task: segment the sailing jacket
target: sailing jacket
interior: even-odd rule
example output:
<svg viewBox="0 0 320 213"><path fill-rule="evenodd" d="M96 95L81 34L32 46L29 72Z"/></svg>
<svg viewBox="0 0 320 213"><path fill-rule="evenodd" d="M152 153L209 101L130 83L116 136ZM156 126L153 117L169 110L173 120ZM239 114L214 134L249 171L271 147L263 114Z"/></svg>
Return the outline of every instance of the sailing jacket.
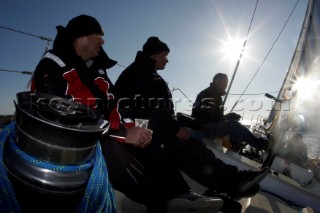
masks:
<svg viewBox="0 0 320 213"><path fill-rule="evenodd" d="M215 122L224 120L224 107L222 102L222 98L212 84L209 87L203 90L198 94L192 110L192 117L207 122Z"/></svg>
<svg viewBox="0 0 320 213"><path fill-rule="evenodd" d="M106 68L111 67L107 62L109 59L102 48L99 56L91 60L84 62L81 57L76 54L73 48L70 48L66 50L53 49L45 53L35 70L31 88L31 91L47 93L71 99L95 109L98 116L102 116L109 121L111 129L118 131L120 128L120 121L121 117L118 111L118 107L112 93L113 85L106 73Z"/></svg>
<svg viewBox="0 0 320 213"><path fill-rule="evenodd" d="M168 135L175 135L179 130L178 124L175 118L174 107L172 100L172 94L165 81L157 72L155 68L155 61L141 51L138 51L134 62L122 72L115 84L116 98L117 96L120 113L132 119L139 118L149 119L149 128L160 133Z"/></svg>

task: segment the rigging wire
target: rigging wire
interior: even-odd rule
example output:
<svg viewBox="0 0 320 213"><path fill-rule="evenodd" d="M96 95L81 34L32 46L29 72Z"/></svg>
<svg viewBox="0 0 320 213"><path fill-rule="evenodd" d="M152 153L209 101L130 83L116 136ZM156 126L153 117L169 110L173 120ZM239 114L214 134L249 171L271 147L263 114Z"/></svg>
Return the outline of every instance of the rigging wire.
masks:
<svg viewBox="0 0 320 213"><path fill-rule="evenodd" d="M118 63L115 65L121 66L119 67L127 68L127 66L122 65Z"/></svg>
<svg viewBox="0 0 320 213"><path fill-rule="evenodd" d="M226 101L230 90L236 73L242 57L243 55L243 54L247 41L251 28L255 15L258 3L258 0L256 0L256 2L254 10L250 23L245 40L242 47L239 58L238 59L237 63L232 76L231 80L229 84L229 86L224 99L223 102L224 105Z"/></svg>
<svg viewBox="0 0 320 213"><path fill-rule="evenodd" d="M178 90L186 99L187 97L187 99L192 105L193 103L187 96L180 88L175 88L175 87L170 91L172 92Z"/></svg>
<svg viewBox="0 0 320 213"><path fill-rule="evenodd" d="M229 95L249 95L247 96L252 95L254 96L259 95L265 95L266 93L270 94L274 93L278 93L280 91L276 91L272 92L266 92L262 93L248 94L234 94L230 93ZM172 93L177 90L192 104L194 103L187 97L187 95L179 88L172 87L174 88L171 90Z"/></svg>
<svg viewBox="0 0 320 213"><path fill-rule="evenodd" d="M49 42L53 41L52 40L52 39L47 37L35 35L30 33L28 33L18 30L2 26L0 26L0 28L1 28L15 32L27 35L34 37L41 38L39 39L45 40Z"/></svg>
<svg viewBox="0 0 320 213"><path fill-rule="evenodd" d="M297 0L291 12L282 28L279 33L272 45L268 52L264 58L260 65L251 79L248 84L245 88L241 95L235 103L233 107L231 108L230 112L232 112L235 107L238 103L242 96L246 91L247 89L250 85L257 74L260 70L262 66L265 62L267 58L271 52L276 43L281 35L283 31L290 19L292 15L300 0Z"/></svg>
<svg viewBox="0 0 320 213"><path fill-rule="evenodd" d="M17 73L24 74L32 75L33 72L29 71L17 71L4 69L0 69L0 71L5 72Z"/></svg>
<svg viewBox="0 0 320 213"><path fill-rule="evenodd" d="M52 42L52 39L47 37L36 35L29 33L24 32L19 30L14 29L2 26L0 26L0 28L8 30L19 33L30 36L38 38L42 40L46 40L47 42L46 47L44 52L46 52L48 51L50 46L50 42ZM17 71L2 69L0 69L0 71L11 72L25 74L29 74L32 76L27 84L25 91L26 89L27 91L31 84L33 76L33 72L23 71Z"/></svg>
<svg viewBox="0 0 320 213"><path fill-rule="evenodd" d="M229 93L229 95L265 95L267 93L271 94L274 93L278 93L279 91L280 90L272 92L258 93L252 93L248 94L250 93L244 94L243 93L241 94Z"/></svg>

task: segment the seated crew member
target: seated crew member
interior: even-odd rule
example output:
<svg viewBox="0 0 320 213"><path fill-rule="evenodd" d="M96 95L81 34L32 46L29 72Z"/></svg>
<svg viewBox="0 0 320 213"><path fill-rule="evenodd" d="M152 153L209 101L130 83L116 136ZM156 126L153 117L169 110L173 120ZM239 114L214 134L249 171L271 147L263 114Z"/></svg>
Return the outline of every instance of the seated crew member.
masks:
<svg viewBox="0 0 320 213"><path fill-rule="evenodd" d="M181 211L186 211L190 208L200 211L204 209L209 211L215 208L217 199L196 195L190 192L190 188L186 183L178 171L169 167L164 167L153 165L158 168L160 174L161 169L166 170L163 176L156 176L145 169L124 147L129 149L134 147L141 150L148 149L152 136L152 130L139 127L124 128L120 122L121 117L118 111L118 106L114 100L112 83L106 74L106 70L116 64L116 62L108 58L107 54L103 51L102 46L104 44L102 28L95 18L85 15L81 15L70 20L66 27L60 26L57 27L58 33L54 41L53 48L46 53L38 64L34 74L33 83L32 87L33 91L54 94L62 97L66 97L95 109L98 114L109 120L110 126L109 134L101 137L100 142L103 154L108 166L110 180L114 188L122 192L134 201L142 203L146 205L150 213L162 213L166 211L166 206L168 201L174 202L175 201L187 204L180 207Z"/></svg>
<svg viewBox="0 0 320 213"><path fill-rule="evenodd" d="M158 71L163 70L168 62L167 57L170 51L167 45L156 37L150 37L143 46L142 51L137 52L134 62L127 67L120 75L115 84L116 98L119 99L119 111L123 114L132 119L141 118L149 120L149 128L153 130L153 137L148 149L137 149L131 146L129 152L142 162L146 162L147 169L153 170L153 164L162 160L158 157L168 157L171 163L201 184L207 187L221 192L234 193L238 196L243 192L258 184L267 174L268 169L264 169L260 171L239 171L236 166L229 165L218 159L212 151L206 147L204 143L193 139L186 128L181 128L176 120L173 108L172 95L165 80L159 75Z"/></svg>
<svg viewBox="0 0 320 213"><path fill-rule="evenodd" d="M204 133L204 137L219 137L229 135L238 141L246 143L255 148L259 150L265 149L267 145L267 141L262 138L258 138L252 134L249 129L244 126L239 122L240 116L234 113L224 115L224 107L223 103L222 98L226 93L226 89L228 84L228 78L226 74L222 73L217 73L210 84L210 86L203 90L197 95L195 103L194 103L191 116L202 121L206 122L206 129ZM230 117L234 117L231 120Z"/></svg>

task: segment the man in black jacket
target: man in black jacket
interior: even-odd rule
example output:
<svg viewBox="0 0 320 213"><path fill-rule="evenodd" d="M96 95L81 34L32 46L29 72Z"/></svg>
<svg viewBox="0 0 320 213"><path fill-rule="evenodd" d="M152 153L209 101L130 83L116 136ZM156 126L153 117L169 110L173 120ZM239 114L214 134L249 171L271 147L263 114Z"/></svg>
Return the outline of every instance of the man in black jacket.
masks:
<svg viewBox="0 0 320 213"><path fill-rule="evenodd" d="M245 142L255 148L259 150L266 148L267 144L267 140L262 138L258 138L251 133L249 129L248 129L239 122L240 116L235 113L230 113L224 116L224 107L223 103L222 98L226 93L226 89L228 84L228 78L226 74L222 73L217 73L210 84L210 86L203 90L198 94L192 110L192 117L204 121L207 125L206 131L204 132L204 136L209 137L217 137L229 135L239 142Z"/></svg>
<svg viewBox="0 0 320 213"><path fill-rule="evenodd" d="M267 169L259 171L238 171L237 167L226 164L216 157L212 151L206 147L204 143L194 140L187 129L181 128L175 118L174 107L172 100L172 95L165 81L158 73L159 70L163 70L168 62L167 57L170 51L167 45L161 41L156 37L150 37L144 45L142 51L138 51L134 62L122 72L115 84L116 96L118 100L120 112L133 119L138 118L149 119L149 128L153 130L153 137L148 149L140 150L131 148L130 152L142 162L145 163L146 167L153 172L159 172L153 164L161 162L161 157L168 158L169 164L162 164L161 168L170 167L177 170L181 169L193 179L211 189L232 194L236 197L250 188L257 185L267 174ZM164 176L164 171L161 171L161 175Z"/></svg>

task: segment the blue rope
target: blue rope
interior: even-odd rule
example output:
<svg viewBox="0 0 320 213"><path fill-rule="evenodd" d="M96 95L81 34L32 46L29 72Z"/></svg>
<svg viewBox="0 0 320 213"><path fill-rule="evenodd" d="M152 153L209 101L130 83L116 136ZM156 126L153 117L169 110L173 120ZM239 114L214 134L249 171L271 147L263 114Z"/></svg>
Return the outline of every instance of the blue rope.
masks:
<svg viewBox="0 0 320 213"><path fill-rule="evenodd" d="M16 145L14 141L14 138L16 123L12 122L1 131L0 136L0 182L1 186L0 193L0 212L5 212L20 213L20 208L6 171L3 158L3 151L5 142L9 139L10 143L14 151L26 161L42 168L46 168L55 171L67 172L80 171L93 167L87 186L86 190L77 210L77 213L116 213L116 203L112 186L109 180L107 167L102 153L100 143L97 143L96 150L90 163L78 166L65 166L49 164L38 160L21 151Z"/></svg>
<svg viewBox="0 0 320 213"><path fill-rule="evenodd" d="M32 164L38 167L47 169L52 171L67 172L74 172L83 171L89 169L93 166L94 160L94 158L92 158L90 162L82 165L72 166L60 165L47 163L37 159L27 154L20 149L15 143L13 135L12 134L9 138L10 143L9 144L14 152L24 160L27 162Z"/></svg>
<svg viewBox="0 0 320 213"><path fill-rule="evenodd" d="M4 162L3 153L4 149L4 145L10 135L15 133L15 123L11 123L3 129L2 130L0 134L0 182L1 186L0 193L0 212L5 212L20 213L20 207L16 198L14 190L8 177Z"/></svg>
<svg viewBox="0 0 320 213"><path fill-rule="evenodd" d="M116 201L114 195L112 186L109 180L107 167L106 163L102 154L100 143L98 143L96 148L95 157L95 163L89 180L87 186L85 193L78 208L77 213L94 213L98 212L111 213L116 213Z"/></svg>

